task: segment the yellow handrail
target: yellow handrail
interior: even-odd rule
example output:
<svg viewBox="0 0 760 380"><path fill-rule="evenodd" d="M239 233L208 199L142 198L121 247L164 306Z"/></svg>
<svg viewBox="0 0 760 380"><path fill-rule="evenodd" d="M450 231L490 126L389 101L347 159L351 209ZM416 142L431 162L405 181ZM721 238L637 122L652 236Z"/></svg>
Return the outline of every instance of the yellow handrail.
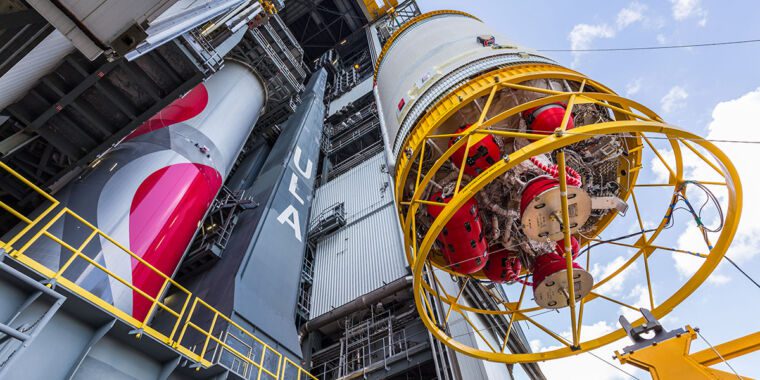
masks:
<svg viewBox="0 0 760 380"><path fill-rule="evenodd" d="M49 286L61 286L98 306L141 332L137 337L144 333L173 348L189 359L199 364L198 370L215 364L205 356L210 350L209 345L213 345L213 351L226 350L249 365L245 367L258 369L257 379L261 379L263 374L278 380L318 379L209 304L194 295L169 276L159 270L67 207L61 207L46 223L42 223L61 203L1 161L0 167L51 203L34 220L0 200L0 208L27 224L6 242L0 240L0 247L14 259L49 279ZM151 302L147 315L141 321L77 284L74 280L66 277L66 271L78 258L127 287L133 292ZM85 249L95 237L101 237L116 246L118 250L163 279L163 283L155 298L83 253ZM26 254L41 237L46 237L72 254L59 269L52 270ZM229 345L225 336L224 341L214 335L214 329L219 325L218 321L226 323L227 328L233 326L261 347L261 356L258 361L254 361L255 350L243 353ZM86 239L75 247L49 231L52 226L63 217L69 215L91 231ZM149 323L155 312L159 308L176 319L168 336L152 327ZM200 353L195 351L195 345L182 345L189 327L202 336L204 340ZM165 297L170 287L185 297L179 310L172 308ZM193 317L211 315L211 325L206 329L193 322ZM265 359L276 357L276 368L266 368ZM20 241L24 242L21 248L15 250L12 246ZM179 331L179 337L174 341L175 334Z"/></svg>

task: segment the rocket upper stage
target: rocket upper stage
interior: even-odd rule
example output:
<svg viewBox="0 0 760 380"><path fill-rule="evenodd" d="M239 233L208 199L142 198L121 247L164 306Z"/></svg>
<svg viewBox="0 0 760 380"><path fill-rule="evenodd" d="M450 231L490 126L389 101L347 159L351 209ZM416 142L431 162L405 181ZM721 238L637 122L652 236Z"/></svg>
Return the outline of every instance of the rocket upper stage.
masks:
<svg viewBox="0 0 760 380"><path fill-rule="evenodd" d="M540 56L537 52L517 45L472 15L456 11L437 11L424 14L404 24L386 43L378 59L375 78L379 96L380 110L387 129L390 146L396 156L404 140L413 127L417 119L442 95L461 85L466 79L505 65L536 62L553 63L550 59ZM476 36L493 37L496 45L476 44Z"/></svg>
<svg viewBox="0 0 760 380"><path fill-rule="evenodd" d="M265 103L266 91L260 78L246 66L235 62L228 62L224 68L152 117L111 150L92 164L85 175L62 190L58 195L61 202L169 277L173 275L197 229L231 169L259 116ZM75 280L82 287L140 320L145 319L151 304L150 300L82 260L75 260L66 270L66 277ZM164 281L161 276L102 237L88 245L84 253L106 268L152 297L156 297ZM72 256L55 243L37 242L29 255L56 272ZM52 232L66 241L82 241L89 232L79 228L78 222L71 217L53 225Z"/></svg>

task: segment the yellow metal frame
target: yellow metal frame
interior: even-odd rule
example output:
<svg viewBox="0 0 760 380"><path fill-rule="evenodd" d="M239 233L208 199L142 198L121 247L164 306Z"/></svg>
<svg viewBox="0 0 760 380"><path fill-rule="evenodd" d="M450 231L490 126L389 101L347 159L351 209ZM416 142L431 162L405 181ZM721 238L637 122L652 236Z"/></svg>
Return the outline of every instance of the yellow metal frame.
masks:
<svg viewBox="0 0 760 380"><path fill-rule="evenodd" d="M720 344L712 348L708 348L690 355L696 362L702 365L709 366L715 365L728 360L760 350L760 332L757 332Z"/></svg>
<svg viewBox="0 0 760 380"><path fill-rule="evenodd" d="M629 364L649 372L653 380L710 379L730 380L737 379L737 374L708 367L722 362L760 349L760 331L690 355L691 342L697 338L697 332L687 325L685 333L632 352L622 354L616 351L614 356L623 364ZM740 379L751 380L749 377L739 376Z"/></svg>
<svg viewBox="0 0 760 380"><path fill-rule="evenodd" d="M58 200L32 183L1 161L0 167L48 201L50 205L32 219L0 200L0 208L13 215L26 225L6 242L0 241L0 249L4 250L9 256L48 279L48 286L61 286L103 309L127 324L142 332L135 337L145 334L175 349L187 358L206 368L214 363L206 357L212 343L214 349L226 349L258 371L258 379L264 373L273 378L285 380L286 369L296 367L297 377L286 380L317 379L301 367L255 336L207 303L195 296L188 290L70 209L62 206ZM152 303L145 318L141 320L134 318L131 314L119 309L67 278L66 271L74 261L79 259L127 287ZM164 280L157 297L151 296L81 252L97 237L104 239L118 248L121 253L139 262ZM262 347L261 358L258 362L250 358L251 353L241 353L214 335L214 329L220 321L238 329ZM26 254L43 237L51 240L71 253L71 257L57 270L50 269ZM50 228L64 216L76 219L82 227L92 231L82 243L67 242L50 232ZM171 332L167 335L150 326L150 321L158 307L176 319ZM206 338L200 351L193 345L183 343L188 327ZM184 298L179 301L181 308L172 308L165 296L171 287ZM276 355L278 367L274 370L265 367L264 362L266 355ZM200 326L192 321L200 316L212 316L212 321L208 328ZM22 241L22 246L17 249L13 246Z"/></svg>
<svg viewBox="0 0 760 380"><path fill-rule="evenodd" d="M395 179L395 194L405 238L405 250L414 278L413 290L417 309L424 323L436 338L457 351L486 360L509 363L542 361L570 356L608 344L626 336L622 328L586 342L581 336L584 306L594 300L609 302L635 310L633 306L600 293L598 288L627 269L637 260L643 259L651 308L654 316L660 319L692 293L712 272L726 252L738 226L742 197L738 174L726 155L711 143L689 132L669 126L651 110L636 102L619 96L603 85L572 70L549 64L523 64L498 69L470 80L440 100L423 115L405 140L397 160ZM728 190L727 220L719 237L707 254L695 254L705 259L700 269L663 303L655 304L650 276L649 258L655 251L686 252L656 244L655 240L668 223L669 209L654 232L643 234L635 244L615 243L638 251L614 272L594 285L592 292L577 304L570 302L570 341L536 321L528 314L543 310L538 307L522 307L525 290L524 284L519 302L507 302L492 294L499 308L495 310L477 308L460 301L460 297L446 293L437 278L434 270L425 269L429 264L454 276L462 276L450 270L442 258L430 255L435 239L457 210L483 188L512 168L533 156L557 151L559 171L565 171L563 147L603 134L624 134L629 156L620 160L621 199L632 199L640 229L645 230L634 187L672 187L674 192L683 192L684 174L682 146L693 152L725 178L724 182L696 181L706 184L725 186ZM550 351L525 354L511 354L502 349L483 350L462 343L445 332L445 321L437 322L429 298L437 298L448 308L446 321L453 309L468 321L467 313L510 316L510 326L515 321L527 321L561 343L562 347ZM505 137L519 137L531 140L530 144L496 163L465 185L462 180L463 165L461 165L453 196L440 213L419 241L416 217L421 205L436 203L425 200L422 196L438 171L449 159L453 153L461 148L468 149L489 134ZM496 128L496 124L531 108L557 102L566 102L567 108L561 127L553 135L543 135ZM571 131L565 131L574 104L594 104L610 109L616 121L577 127ZM479 120L466 131L458 133L438 133L438 128L463 107L473 102L485 100ZM635 185L641 168L643 151L648 146L671 174L668 183ZM486 118L495 93L506 89L524 90L544 94L545 97L524 103ZM448 139L455 136L463 137L442 153L426 173L422 173L422 158L429 140ZM578 83L579 91L559 91L528 86L523 83L537 79L555 79ZM675 157L674 166L667 162L651 142L653 135L668 138ZM583 245L590 244L612 221L617 214L609 213L598 222L593 236L577 236ZM566 246L568 276L572 276L571 250ZM567 202L563 200L563 220L568 216ZM560 187L567 187L565 176L559 175ZM699 149L709 152L715 162L706 157ZM569 241L570 232L565 230L566 245ZM484 279L482 272L470 277ZM642 323L640 318L634 325Z"/></svg>
<svg viewBox="0 0 760 380"><path fill-rule="evenodd" d="M364 6L368 13L370 21L374 21L389 12L393 12L398 4L398 0L383 0L383 7L379 7L375 0L362 0L361 2Z"/></svg>
<svg viewBox="0 0 760 380"><path fill-rule="evenodd" d="M419 22L440 15L459 15L475 19L480 21L480 19L468 13L455 10L439 10L435 11L429 12L417 16L407 21L396 30L394 32L384 44L382 49L375 63L374 72L374 81L376 81L379 70L384 57L397 39L408 29ZM373 0L368 0L369 2L373 2Z"/></svg>

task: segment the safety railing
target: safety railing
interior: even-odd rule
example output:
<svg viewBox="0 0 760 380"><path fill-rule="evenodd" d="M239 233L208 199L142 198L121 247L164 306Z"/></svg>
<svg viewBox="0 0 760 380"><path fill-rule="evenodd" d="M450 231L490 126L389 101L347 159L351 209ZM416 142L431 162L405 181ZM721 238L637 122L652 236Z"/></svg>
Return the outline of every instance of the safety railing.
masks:
<svg viewBox="0 0 760 380"><path fill-rule="evenodd" d="M1 161L0 167L41 196L49 205L35 216L27 216L0 200L0 208L22 221L23 228L11 234L7 241L0 241L0 248L14 259L47 278L47 286L61 286L98 306L134 328L137 337L146 334L174 349L195 363L196 368L206 368L218 362L221 356L214 353L228 352L243 362L245 378L281 380L295 380L318 379L206 302L195 296L183 286L67 207ZM150 305L145 316L139 319L79 285L73 277L84 272L91 273L96 270L125 287L128 291L148 301ZM136 265L146 269L150 275L163 280L159 290L148 291L141 289L98 262L97 258L92 258L83 252L96 238L101 245L110 244L118 249L109 251L125 255ZM60 246L63 264L56 268L50 268L33 257L36 244L42 244L44 239ZM86 231L87 237L81 242L69 242L52 232L53 226L67 217ZM247 352L243 352L216 336L215 330L235 328L244 339L250 341ZM156 327L150 324L160 309L162 320L170 319L168 326ZM203 341L199 351L197 336ZM76 262L80 270L71 271ZM187 339L191 334L197 339ZM70 256L63 256L67 251Z"/></svg>

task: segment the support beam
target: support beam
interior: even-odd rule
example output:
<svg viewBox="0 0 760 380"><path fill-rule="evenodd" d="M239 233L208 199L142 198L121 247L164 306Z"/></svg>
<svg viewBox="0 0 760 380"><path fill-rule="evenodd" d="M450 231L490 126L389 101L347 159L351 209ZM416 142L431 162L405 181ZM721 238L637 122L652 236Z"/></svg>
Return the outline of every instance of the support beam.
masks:
<svg viewBox="0 0 760 380"><path fill-rule="evenodd" d="M1 141L0 142L0 156L5 157L10 155L19 149L25 146L35 140L39 137L39 135L26 132L22 131L19 131Z"/></svg>
<svg viewBox="0 0 760 380"><path fill-rule="evenodd" d="M83 362L86 358L89 353L92 349L113 327L117 319L113 319L98 328L93 334L89 341L80 353L75 362L76 364L72 366L66 378L68 380L74 379L77 372Z"/></svg>
<svg viewBox="0 0 760 380"><path fill-rule="evenodd" d="M5 323L10 326L15 320L19 316L35 301L42 295L42 291L36 291L29 296L18 308L14 315Z"/></svg>
<svg viewBox="0 0 760 380"><path fill-rule="evenodd" d="M52 32L54 28L43 21L43 23L37 23L20 26L15 28L11 27L7 27L0 36L0 65L0 76L4 75L26 55ZM5 27L5 21L0 20L0 27Z"/></svg>
<svg viewBox="0 0 760 380"><path fill-rule="evenodd" d="M36 323L36 325L32 330L28 332L28 336L16 353L7 360L0 369L0 378L4 378L8 371L16 360L20 357L25 348L29 347L59 309L66 299L66 297L52 289L38 282L4 262L5 254L4 250L0 250L0 271L4 272L35 290L41 292L48 297L52 298L53 302L48 309L40 318Z"/></svg>
<svg viewBox="0 0 760 380"><path fill-rule="evenodd" d="M13 328L12 327L2 323L0 323L0 333L7 335L0 338L0 343L4 342L8 337L16 339L22 342L25 342L30 339L29 335Z"/></svg>
<svg viewBox="0 0 760 380"><path fill-rule="evenodd" d="M760 350L760 332L756 332L721 344L714 347L714 349L708 348L690 355L691 359L704 366L711 366L723 362L723 359L728 360Z"/></svg>
<svg viewBox="0 0 760 380"><path fill-rule="evenodd" d="M85 107L80 106L77 102L76 98L70 103L70 107L83 116L84 119L91 124L102 137L106 137L110 135L112 131L107 127L108 123L100 116L91 111L91 106ZM60 97L66 96L66 92L57 85L48 77L43 77L40 82Z"/></svg>
<svg viewBox="0 0 760 380"><path fill-rule="evenodd" d="M88 89L102 79L109 72L118 65L118 61L117 61L107 63L94 73L90 74L73 89L57 100L54 104L26 126L26 130L33 132L39 129L55 115L74 101Z"/></svg>
<svg viewBox="0 0 760 380"><path fill-rule="evenodd" d="M162 366L161 372L157 378L157 380L164 380L168 379L171 374L178 366L183 356L177 356L177 357L164 363Z"/></svg>
<svg viewBox="0 0 760 380"><path fill-rule="evenodd" d="M622 354L616 351L615 356L622 364L629 364L649 372L653 380L678 380L682 379L709 380L737 379L737 375L733 373L710 368L700 363L689 355L691 343L697 337L697 333L691 327L686 326L687 332L649 346ZM744 376L740 379L749 379Z"/></svg>
<svg viewBox="0 0 760 380"><path fill-rule="evenodd" d="M202 81L203 77L202 73L197 73L194 77L190 78L181 85L165 96L161 102L157 102L134 118L130 123L124 126L89 152L80 158L66 170L49 182L51 184L63 176L71 170L74 170L79 167L86 165L106 149L120 140L125 137L141 124L155 114L172 101L191 89L196 85Z"/></svg>
<svg viewBox="0 0 760 380"><path fill-rule="evenodd" d="M0 14L0 25L2 25L4 29L9 29L17 27L22 27L28 25L46 23L46 20L38 13L33 9L27 9L14 12Z"/></svg>
<svg viewBox="0 0 760 380"><path fill-rule="evenodd" d="M97 89L105 94L108 100L114 104L121 112L131 119L135 118L140 113L133 105L128 103L123 97L123 96L116 91L110 83L97 81L94 85ZM64 59L69 65L81 75L82 75L84 79L88 78L91 74L76 61L72 56L69 56Z"/></svg>
<svg viewBox="0 0 760 380"><path fill-rule="evenodd" d="M359 28L360 26L354 18L350 11L351 5L345 0L335 0L335 5L339 10L348 27L349 27L352 32Z"/></svg>

